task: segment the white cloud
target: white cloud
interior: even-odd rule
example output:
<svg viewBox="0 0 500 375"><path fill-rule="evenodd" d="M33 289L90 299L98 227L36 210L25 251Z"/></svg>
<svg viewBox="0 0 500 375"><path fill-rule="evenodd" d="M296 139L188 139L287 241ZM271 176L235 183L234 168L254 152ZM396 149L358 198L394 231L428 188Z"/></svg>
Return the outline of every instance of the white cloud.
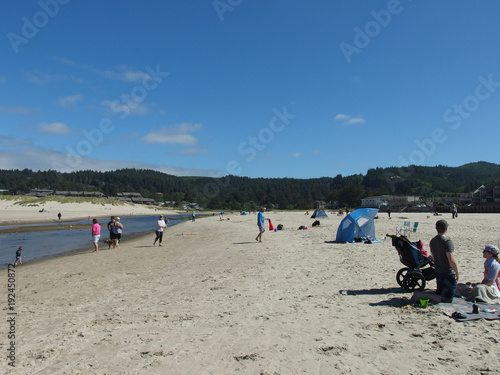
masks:
<svg viewBox="0 0 500 375"><path fill-rule="evenodd" d="M165 126L157 130L150 131L150 133L143 137L144 143L153 143L174 144L178 144L188 146L192 146L197 144L197 139L190 134L198 131L202 129L202 124L181 123L171 126Z"/></svg>
<svg viewBox="0 0 500 375"><path fill-rule="evenodd" d="M300 152L296 152L292 153L292 156L297 158L298 157L302 156L302 153Z"/></svg>
<svg viewBox="0 0 500 375"><path fill-rule="evenodd" d="M195 176L218 177L224 176L223 171L196 169L191 169L173 166L158 165L147 163L131 161L98 160L80 156L78 160L78 165L74 167L69 167L74 164L74 160L70 163L67 162L68 155L60 152L56 152L39 147L30 147L24 150L20 150L16 148L9 150L0 150L0 169L17 169L48 170L50 169L62 172L70 172L82 170L87 170L110 171L127 168L144 169L149 169L177 176ZM2 141L0 136L0 142Z"/></svg>
<svg viewBox="0 0 500 375"><path fill-rule="evenodd" d="M16 107L0 106L0 113L12 114L31 115L40 115L42 111L38 108L24 107Z"/></svg>
<svg viewBox="0 0 500 375"><path fill-rule="evenodd" d="M55 122L48 124L42 123L37 126L38 130L39 133L44 134L53 135L64 134L68 133L70 129L66 124L59 122Z"/></svg>
<svg viewBox="0 0 500 375"><path fill-rule="evenodd" d="M64 108L67 108L75 106L78 103L83 99L83 94L75 94L77 95L73 95L60 98L57 99L57 104Z"/></svg>
<svg viewBox="0 0 500 375"><path fill-rule="evenodd" d="M347 121L344 125L350 125L364 123L367 121L363 118L359 117L355 118L352 118Z"/></svg>
<svg viewBox="0 0 500 375"><path fill-rule="evenodd" d="M350 115L344 114L337 114L334 118L335 121L342 121L342 125L344 126L348 126L358 124L364 123L367 121L362 117L351 117Z"/></svg>
<svg viewBox="0 0 500 375"><path fill-rule="evenodd" d="M350 116L349 116L345 114L337 114L334 118L334 120L340 121L341 120L349 119Z"/></svg>
<svg viewBox="0 0 500 375"><path fill-rule="evenodd" d="M159 131L161 132L154 132L150 133L143 138L146 143L156 143L177 144L185 145L189 146L197 144L197 139L189 134L170 134L166 133Z"/></svg>
<svg viewBox="0 0 500 375"><path fill-rule="evenodd" d="M64 74L50 74L35 72L27 72L25 75L25 79L30 82L35 84L42 85L54 82L71 81L77 83L82 83L83 80Z"/></svg>
<svg viewBox="0 0 500 375"><path fill-rule="evenodd" d="M105 100L101 101L101 105L102 105L108 108L107 116L128 115L145 115L151 113L151 108L155 105L131 100L125 96L122 96L122 101L114 100L115 101Z"/></svg>
<svg viewBox="0 0 500 375"><path fill-rule="evenodd" d="M6 83L7 81L7 77L5 76L0 76L0 84Z"/></svg>
<svg viewBox="0 0 500 375"><path fill-rule="evenodd" d="M119 80L129 82L141 82L144 80L148 80L152 79L151 75L143 71L139 70L135 70L128 66L116 66L114 70L106 70L101 73L105 77L109 79Z"/></svg>

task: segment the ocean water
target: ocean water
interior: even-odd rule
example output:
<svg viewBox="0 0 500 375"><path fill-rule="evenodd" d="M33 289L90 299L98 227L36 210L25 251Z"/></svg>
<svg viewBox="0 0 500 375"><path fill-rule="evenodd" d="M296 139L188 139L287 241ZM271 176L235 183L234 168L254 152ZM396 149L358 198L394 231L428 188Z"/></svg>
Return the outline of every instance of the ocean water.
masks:
<svg viewBox="0 0 500 375"><path fill-rule="evenodd" d="M64 222L58 225L64 226L68 230L41 231L0 234L0 269L5 269L9 263L14 263L15 259L15 253L19 246L23 246L22 257L22 263L58 256L65 255L84 249L93 249L91 233L91 223L85 220L70 222ZM120 221L124 227L121 242L123 243L137 236L150 233L153 241L155 236L156 223L159 215L149 216L121 217ZM168 237L171 227L181 222L188 220L188 217L179 215L168 215L169 220L164 237ZM106 228L108 220L99 222L101 229L101 240L109 238L108 232ZM38 224L11 226L0 226L0 229L8 229L20 227L30 227L48 225L54 225L54 223L48 223L46 224ZM89 224L87 229L72 229L68 226L77 224ZM107 249L107 245L101 242L98 245Z"/></svg>

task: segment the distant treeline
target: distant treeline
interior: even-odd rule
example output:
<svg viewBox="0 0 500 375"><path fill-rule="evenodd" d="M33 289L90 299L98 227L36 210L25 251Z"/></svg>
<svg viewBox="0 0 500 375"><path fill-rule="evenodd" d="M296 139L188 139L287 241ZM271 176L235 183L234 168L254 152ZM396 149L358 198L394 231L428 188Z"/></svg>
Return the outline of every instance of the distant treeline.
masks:
<svg viewBox="0 0 500 375"><path fill-rule="evenodd" d="M6 189L13 194L26 193L35 188L68 191L99 191L111 197L123 192L139 192L144 198L152 198L158 201L187 202L195 202L208 209L244 210L249 211L254 210L263 205L285 209L309 209L314 201L337 202L339 206L355 207L360 205L360 198L376 195L410 195L428 198L436 198L472 192L480 186L492 183L500 184L500 165L484 162L476 162L457 167L438 166L432 167L413 166L369 169L365 175L360 174L343 177L342 175L310 179L278 178L252 178L229 175L221 178L199 177L179 177L151 170L122 169L108 172L88 171L80 171L65 173L55 171L9 170L0 170L0 189Z"/></svg>

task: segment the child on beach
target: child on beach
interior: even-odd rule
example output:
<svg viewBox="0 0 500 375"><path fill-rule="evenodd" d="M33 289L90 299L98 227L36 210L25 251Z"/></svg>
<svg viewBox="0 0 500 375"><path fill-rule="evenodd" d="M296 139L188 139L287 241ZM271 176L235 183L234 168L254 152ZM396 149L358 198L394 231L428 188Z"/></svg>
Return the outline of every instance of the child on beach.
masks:
<svg viewBox="0 0 500 375"><path fill-rule="evenodd" d="M23 249L23 248L21 245L16 252L16 259L14 264L14 268L16 266L19 261L20 266L22 264L21 259L21 253Z"/></svg>

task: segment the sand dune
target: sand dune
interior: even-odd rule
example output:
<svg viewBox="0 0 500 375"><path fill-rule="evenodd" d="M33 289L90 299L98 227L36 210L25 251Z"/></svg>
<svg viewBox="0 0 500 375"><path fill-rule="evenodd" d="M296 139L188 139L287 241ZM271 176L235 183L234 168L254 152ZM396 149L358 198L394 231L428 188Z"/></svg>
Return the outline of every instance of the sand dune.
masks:
<svg viewBox="0 0 500 375"><path fill-rule="evenodd" d="M295 229L301 225L310 226L313 220L302 213L266 213L275 226L281 222L286 230L264 234L264 243L256 242L256 216L225 215L231 220L219 221L217 216L177 225L166 231L163 247L152 247L152 235L121 244L120 248L51 259L16 268L16 372L24 374L236 374L402 374L452 373L457 374L499 373L498 321L455 322L434 305L424 309L407 306L410 295L397 286L395 275L402 266L390 241L374 244L331 244L341 218L334 214L321 221L321 226L302 231ZM450 222L449 234L455 241L462 280L481 281L483 261L479 247L487 243L500 244L497 228L500 214L465 214ZM380 237L393 232L405 219L421 222L414 239L422 239L426 245L434 233L435 217L424 214L393 214L390 221L384 212L376 221L376 234ZM2 337L6 337L6 321L2 325ZM4 276L1 287L6 290Z"/></svg>

